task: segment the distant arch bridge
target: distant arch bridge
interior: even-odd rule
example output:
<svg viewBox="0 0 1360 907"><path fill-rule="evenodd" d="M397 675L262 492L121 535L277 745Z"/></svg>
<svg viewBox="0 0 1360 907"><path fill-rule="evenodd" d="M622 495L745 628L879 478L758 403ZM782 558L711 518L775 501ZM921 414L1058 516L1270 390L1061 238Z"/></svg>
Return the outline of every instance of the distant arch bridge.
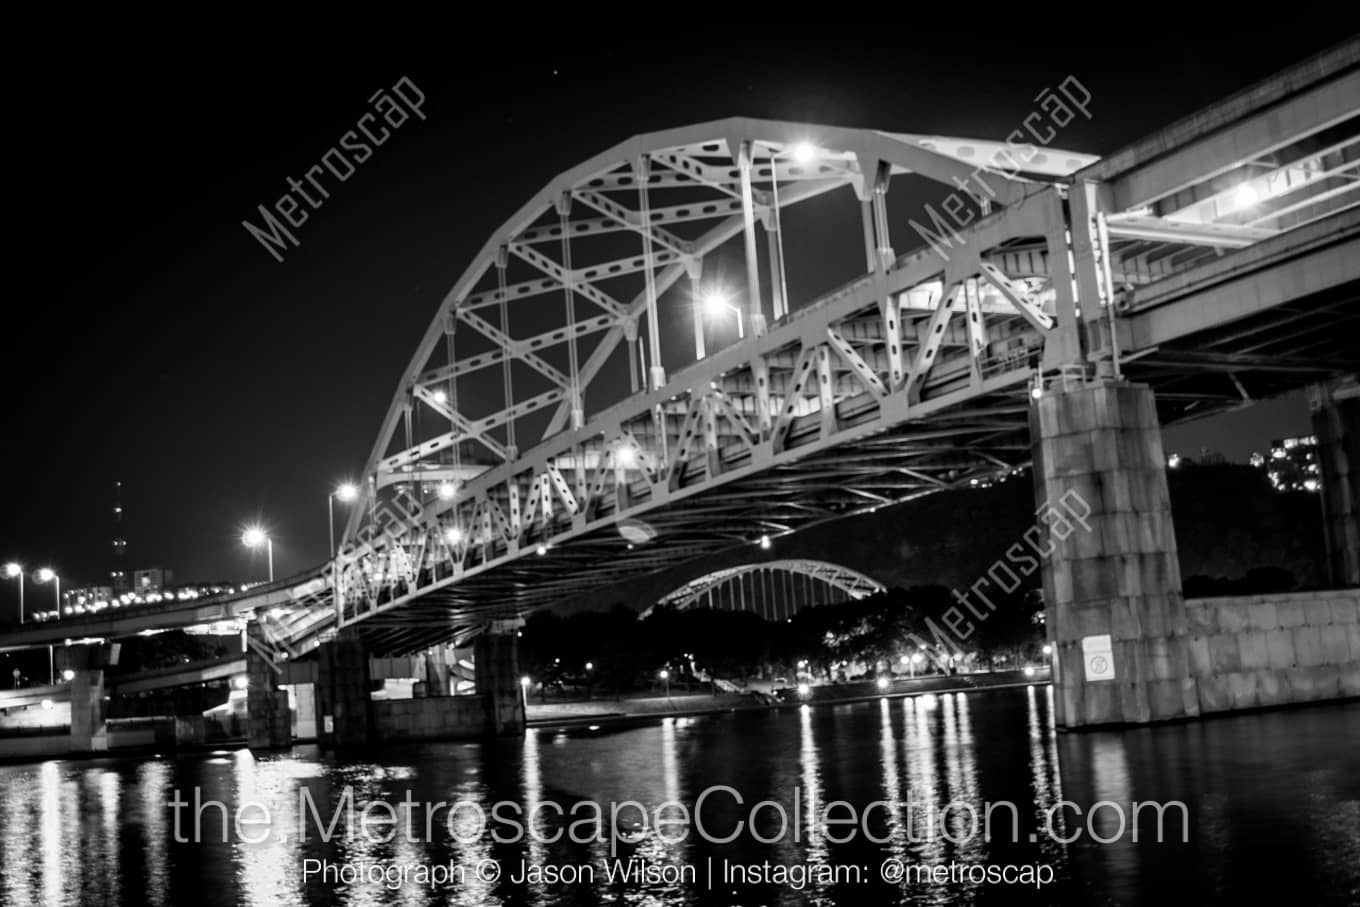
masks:
<svg viewBox="0 0 1360 907"><path fill-rule="evenodd" d="M757 614L768 620L784 620L805 607L857 600L885 590L884 586L868 576L843 566L813 559L782 559L742 565L717 570L690 581L662 597L653 608L648 608L641 616L646 617L657 607L672 607L681 610L692 607L706 607L718 610L743 610Z"/></svg>

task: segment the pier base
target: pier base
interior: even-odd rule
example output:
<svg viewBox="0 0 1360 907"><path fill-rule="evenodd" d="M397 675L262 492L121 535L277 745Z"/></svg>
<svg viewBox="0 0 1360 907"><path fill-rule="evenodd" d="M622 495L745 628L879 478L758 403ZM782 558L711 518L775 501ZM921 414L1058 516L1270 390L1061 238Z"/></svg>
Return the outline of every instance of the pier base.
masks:
<svg viewBox="0 0 1360 907"><path fill-rule="evenodd" d="M518 663L518 622L498 621L475 639L475 683L477 692L483 699L486 716L486 732L498 736L523 735L525 728L525 711L524 690L521 684Z"/></svg>
<svg viewBox="0 0 1360 907"><path fill-rule="evenodd" d="M1198 692L1187 661L1187 624L1161 437L1153 392L1149 387L1110 380L1044 392L1031 407L1035 491L1041 520L1052 510L1086 515L1068 527L1048 526L1050 550L1042 569L1049 640L1054 648L1055 719L1064 728L1141 723L1199 715Z"/></svg>

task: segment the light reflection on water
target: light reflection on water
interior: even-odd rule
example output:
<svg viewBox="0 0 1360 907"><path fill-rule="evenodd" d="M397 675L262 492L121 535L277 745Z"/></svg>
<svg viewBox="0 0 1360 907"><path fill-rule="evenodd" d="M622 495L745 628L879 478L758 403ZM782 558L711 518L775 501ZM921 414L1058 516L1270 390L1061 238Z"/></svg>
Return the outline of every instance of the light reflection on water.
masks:
<svg viewBox="0 0 1360 907"><path fill-rule="evenodd" d="M146 760L111 759L0 766L0 899L11 905L366 905L957 904L1135 903L1156 900L1225 903L1277 895L1298 903L1350 903L1360 894L1360 704L1243 716L1126 732L1054 735L1051 689L881 700L853 705L663 720L654 725L614 731L533 730L521 741L394 747L365 761L338 761L309 747L257 757L249 753ZM618 846L617 857L695 868L700 885L610 883L599 867L615 855L608 841L568 841L573 805L635 801L650 812L666 801L692 805L705 788L728 784L742 797L714 796L703 816L711 835L724 836L745 820L748 830L731 844L666 839L653 828ZM1061 843L1042 833L1046 816L1065 796L1087 811L1099 801L1183 800L1191 817L1190 842L1130 841ZM1046 890L980 884L887 884L877 874L889 856L909 863L1050 864L1059 880ZM463 881L393 889L378 878L337 886L302 877L303 860L464 866ZM864 883L812 880L803 891L768 883L743 886L706 875L711 860L717 875L723 863L864 867ZM358 810L371 801L418 804L409 826L400 812L377 810L375 825L319 841L315 822L303 841L305 788L325 824L348 786ZM518 803L522 821L537 813L536 834L511 844L476 835L478 807L489 813L496 800ZM900 805L874 811L847 844L817 833L817 812L840 800L862 813L875 800ZM202 810L205 843L189 844L195 787L204 801L256 805L240 814L244 836L264 839L244 844L213 807ZM1069 808L1056 814L1055 833L1115 836L1121 823L1110 809L1088 817ZM521 865L594 865L597 878L580 884L513 881ZM997 801L1014 801L1017 815L998 810L993 840L968 832ZM451 822L439 811L427 826L423 803L462 803ZM471 870L493 862L504 871L494 882ZM177 791L188 804L178 825L169 806Z"/></svg>

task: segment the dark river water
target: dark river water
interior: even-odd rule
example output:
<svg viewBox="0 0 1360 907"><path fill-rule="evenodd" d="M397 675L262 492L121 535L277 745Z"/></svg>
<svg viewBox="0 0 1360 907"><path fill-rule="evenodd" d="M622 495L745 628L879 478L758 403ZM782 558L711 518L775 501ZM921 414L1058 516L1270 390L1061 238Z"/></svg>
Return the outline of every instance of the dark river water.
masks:
<svg viewBox="0 0 1360 907"><path fill-rule="evenodd" d="M257 757L243 751L179 758L115 759L0 766L0 897L5 904L250 905L740 904L1360 904L1360 703L1254 714L1125 732L1054 735L1048 689L1033 688L661 721L646 727L530 731L523 741L393 747L367 759L334 759L308 747Z"/></svg>

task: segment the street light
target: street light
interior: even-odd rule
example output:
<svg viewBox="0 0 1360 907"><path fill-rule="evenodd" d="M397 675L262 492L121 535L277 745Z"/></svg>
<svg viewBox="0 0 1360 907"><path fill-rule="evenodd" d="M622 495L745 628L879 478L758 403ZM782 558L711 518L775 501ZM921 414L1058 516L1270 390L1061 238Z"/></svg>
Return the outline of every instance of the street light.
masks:
<svg viewBox="0 0 1360 907"><path fill-rule="evenodd" d="M242 543L248 548L254 549L264 545L267 551L268 563L268 572L269 582L274 582L274 569L272 551L272 540L262 527L253 526L246 529L241 536Z"/></svg>
<svg viewBox="0 0 1360 907"><path fill-rule="evenodd" d="M43 567L34 572L34 582L41 583L53 582L54 586L56 609L58 619L61 619L61 606L60 577L49 567Z"/></svg>
<svg viewBox="0 0 1360 907"><path fill-rule="evenodd" d="M57 618L61 619L60 577L49 567L42 567L37 570L34 575L35 582L42 583L52 582L54 586ZM55 685L54 656L54 647L49 644L49 685Z"/></svg>
<svg viewBox="0 0 1360 907"><path fill-rule="evenodd" d="M666 669L663 668L659 673L659 677L663 680L665 688L665 695L668 701L670 700L670 695L669 682L670 672Z"/></svg>
<svg viewBox="0 0 1360 907"><path fill-rule="evenodd" d="M334 531L334 502L337 498L343 503L350 503L356 500L359 494L358 488L354 483L346 482L341 484L328 495L328 526L330 541L331 558L334 559L336 555L336 547Z"/></svg>
<svg viewBox="0 0 1360 907"><path fill-rule="evenodd" d="M744 339L744 316L741 308L733 304L726 293L718 290L710 290L703 293L700 301L705 314L712 319L720 318L729 311L735 314L739 339Z"/></svg>
<svg viewBox="0 0 1360 907"><path fill-rule="evenodd" d="M334 501L337 499L347 504L357 500L359 493L358 487L353 482L343 482L332 492L328 496L328 527L332 565L331 577L332 581L333 604L337 613L337 626L341 617L342 601L339 571L336 563L337 553L334 531ZM271 565L271 582L272 580L272 546L270 555Z"/></svg>
<svg viewBox="0 0 1360 907"><path fill-rule="evenodd" d="M16 562L9 562L4 567L5 576L9 578L17 579L19 594L19 620L20 624L24 624L24 572L22 566Z"/></svg>
<svg viewBox="0 0 1360 907"><path fill-rule="evenodd" d="M793 158L796 162L804 164L809 163L817 157L817 148L809 142L804 141L798 143L794 148L792 154Z"/></svg>

